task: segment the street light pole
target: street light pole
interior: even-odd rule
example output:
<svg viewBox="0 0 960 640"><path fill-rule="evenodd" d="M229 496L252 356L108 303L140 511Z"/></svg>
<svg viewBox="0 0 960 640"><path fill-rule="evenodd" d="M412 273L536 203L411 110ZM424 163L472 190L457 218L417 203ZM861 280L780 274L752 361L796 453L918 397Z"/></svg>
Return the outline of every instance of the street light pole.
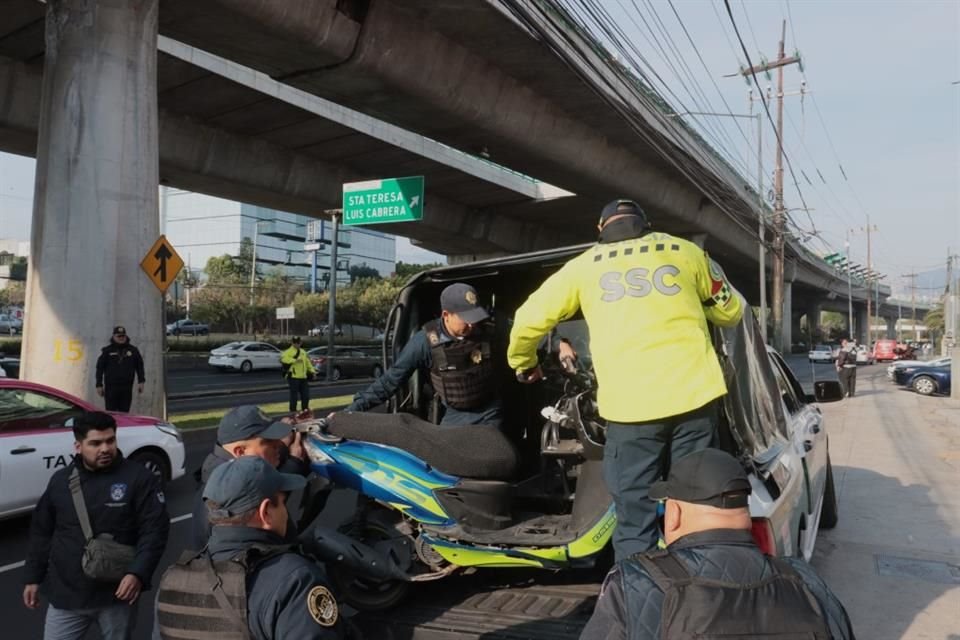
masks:
<svg viewBox="0 0 960 640"><path fill-rule="evenodd" d="M331 217L331 226L332 236L330 258L330 276L328 310L328 331L326 369L326 379L329 383L332 379L334 347L336 330L335 315L337 280L339 231L338 222L343 210L337 209L326 211Z"/></svg>

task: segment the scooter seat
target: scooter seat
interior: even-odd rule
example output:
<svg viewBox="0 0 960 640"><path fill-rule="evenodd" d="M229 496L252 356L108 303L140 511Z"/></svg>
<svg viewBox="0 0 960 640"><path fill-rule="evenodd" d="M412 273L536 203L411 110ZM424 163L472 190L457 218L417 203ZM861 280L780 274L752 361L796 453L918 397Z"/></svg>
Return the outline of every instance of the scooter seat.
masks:
<svg viewBox="0 0 960 640"><path fill-rule="evenodd" d="M519 464L517 453L512 443L497 427L489 425L440 426L420 419L410 414L386 414L355 412L337 412L328 423L328 431L345 439L362 441L392 446L405 450L440 471L458 477L485 480L511 480Z"/></svg>

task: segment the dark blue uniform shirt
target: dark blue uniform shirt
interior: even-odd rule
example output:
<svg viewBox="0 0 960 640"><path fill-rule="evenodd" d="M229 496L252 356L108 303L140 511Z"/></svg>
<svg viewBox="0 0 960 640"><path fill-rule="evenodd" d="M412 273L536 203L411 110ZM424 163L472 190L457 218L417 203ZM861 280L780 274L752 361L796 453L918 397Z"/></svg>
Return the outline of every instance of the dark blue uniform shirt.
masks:
<svg viewBox="0 0 960 640"><path fill-rule="evenodd" d="M366 411L386 401L419 369L427 376L432 364L431 348L425 331L421 329L411 337L391 367L365 390L357 393L347 411ZM499 399L495 395L483 408L473 411L458 410L444 405L445 411L440 424L447 425L461 425L490 424L499 426L501 421L501 407ZM438 332L441 344L457 340L445 332L442 320Z"/></svg>
<svg viewBox="0 0 960 640"><path fill-rule="evenodd" d="M344 621L337 605L337 614L332 616L329 609L322 606L323 602L334 596L325 572L319 564L292 551L272 556L261 563L247 576L248 612L247 619L252 638L258 640L332 640L358 637L350 632L350 624ZM271 532L248 527L214 526L209 541L209 549L214 561L228 560L253 545L284 545L284 539Z"/></svg>

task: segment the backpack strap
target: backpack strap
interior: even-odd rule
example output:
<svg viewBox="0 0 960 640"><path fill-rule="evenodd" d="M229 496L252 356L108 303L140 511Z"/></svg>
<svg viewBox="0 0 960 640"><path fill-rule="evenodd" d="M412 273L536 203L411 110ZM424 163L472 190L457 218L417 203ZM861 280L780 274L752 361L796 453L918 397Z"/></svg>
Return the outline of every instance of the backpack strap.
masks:
<svg viewBox="0 0 960 640"><path fill-rule="evenodd" d="M690 579L691 575L686 565L667 550L639 553L631 556L631 560L637 561L645 570L661 591L666 592L672 587L674 583Z"/></svg>
<svg viewBox="0 0 960 640"><path fill-rule="evenodd" d="M69 477L69 488L71 493L74 506L84 535L87 542L93 539L93 534L91 525L83 494L78 468L75 465Z"/></svg>

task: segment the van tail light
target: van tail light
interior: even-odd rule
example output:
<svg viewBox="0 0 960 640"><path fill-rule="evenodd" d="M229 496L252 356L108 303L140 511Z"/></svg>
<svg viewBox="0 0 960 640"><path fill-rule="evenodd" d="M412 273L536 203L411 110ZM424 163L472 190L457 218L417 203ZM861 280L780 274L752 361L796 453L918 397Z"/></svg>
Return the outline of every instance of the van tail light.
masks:
<svg viewBox="0 0 960 640"><path fill-rule="evenodd" d="M751 532L755 542L764 554L773 556L777 554L777 548L771 523L768 519L762 518L753 518Z"/></svg>

